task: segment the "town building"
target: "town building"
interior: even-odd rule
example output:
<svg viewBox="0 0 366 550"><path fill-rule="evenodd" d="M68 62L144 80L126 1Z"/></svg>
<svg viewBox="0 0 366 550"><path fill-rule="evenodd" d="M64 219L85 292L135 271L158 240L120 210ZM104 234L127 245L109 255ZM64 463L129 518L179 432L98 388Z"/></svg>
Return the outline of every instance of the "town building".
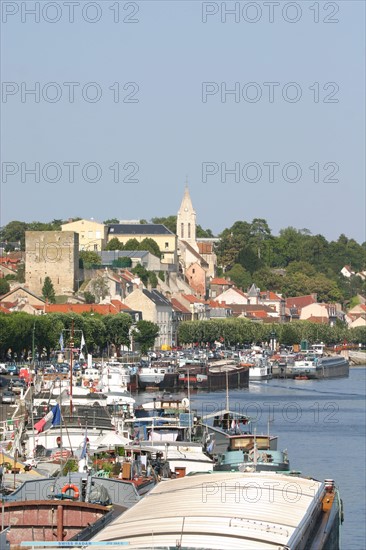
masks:
<svg viewBox="0 0 366 550"><path fill-rule="evenodd" d="M127 241L131 239L136 239L139 243L148 238L156 242L161 253L161 263L173 266L177 266L177 236L162 224L148 224L125 223L121 224L112 224L108 226L108 230L107 241L109 242L116 237L122 244L126 244Z"/></svg>
<svg viewBox="0 0 366 550"><path fill-rule="evenodd" d="M62 225L61 227L62 231L73 231L79 235L79 249L89 251L100 251L105 248L107 241L107 226L102 223L98 222L93 219L80 219L82 220L72 221Z"/></svg>
<svg viewBox="0 0 366 550"><path fill-rule="evenodd" d="M0 301L0 305L9 312L21 311L32 314L40 314L44 313L45 304L45 300L36 295L27 288L22 286L18 286L1 297Z"/></svg>
<svg viewBox="0 0 366 550"><path fill-rule="evenodd" d="M140 287L135 289L125 298L124 303L132 309L142 312L143 320L150 321L158 325L159 329L159 335L155 342L155 347L160 348L163 346L172 346L173 332L173 308L171 303L165 296L155 289L150 290Z"/></svg>

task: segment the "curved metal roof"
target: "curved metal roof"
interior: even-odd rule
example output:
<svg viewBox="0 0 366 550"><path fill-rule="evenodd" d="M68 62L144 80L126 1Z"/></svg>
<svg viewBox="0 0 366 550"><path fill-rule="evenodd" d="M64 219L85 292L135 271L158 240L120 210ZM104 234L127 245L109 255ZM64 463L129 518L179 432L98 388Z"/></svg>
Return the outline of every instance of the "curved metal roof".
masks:
<svg viewBox="0 0 366 550"><path fill-rule="evenodd" d="M140 502L99 533L93 541L128 541L128 548L176 548L203 549L278 550L288 548L295 548L305 533L308 521L320 505L324 487L323 483L308 479L269 472L251 473L220 472L211 474L190 476L174 480L161 482Z"/></svg>

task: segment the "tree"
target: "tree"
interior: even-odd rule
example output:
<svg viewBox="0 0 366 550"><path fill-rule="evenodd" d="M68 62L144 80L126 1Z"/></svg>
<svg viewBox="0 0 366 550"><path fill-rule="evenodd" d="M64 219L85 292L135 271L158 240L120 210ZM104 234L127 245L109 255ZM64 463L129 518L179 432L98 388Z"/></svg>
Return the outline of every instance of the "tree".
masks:
<svg viewBox="0 0 366 550"><path fill-rule="evenodd" d="M112 219L108 219L102 222L106 225L119 224L119 219L115 218L110 218Z"/></svg>
<svg viewBox="0 0 366 550"><path fill-rule="evenodd" d="M106 329L106 337L109 342L115 346L118 357L120 354L120 346L123 345L129 347L130 343L129 332L132 322L130 314L120 313L115 315L109 315L102 317L102 319Z"/></svg>
<svg viewBox="0 0 366 550"><path fill-rule="evenodd" d="M21 242L21 249L24 250L25 240L25 232L27 229L27 225L25 222L17 221L10 221L6 226L1 229L0 234L0 240L4 242Z"/></svg>
<svg viewBox="0 0 366 550"><path fill-rule="evenodd" d="M282 279L283 279L280 275L276 274L273 270L267 267L264 267L253 273L252 279L256 286L263 290L269 290L278 291L283 283Z"/></svg>
<svg viewBox="0 0 366 550"><path fill-rule="evenodd" d="M42 288L42 295L44 299L49 301L51 303L55 303L55 292L53 284L49 276L45 276L44 284Z"/></svg>
<svg viewBox="0 0 366 550"><path fill-rule="evenodd" d="M136 327L133 331L133 337L136 343L140 344L142 353L145 354L149 349L154 347L155 341L159 334L159 327L155 323L148 321L142 320L137 322Z"/></svg>
<svg viewBox="0 0 366 550"><path fill-rule="evenodd" d="M251 224L250 231L250 241L256 250L258 259L261 259L263 245L265 241L271 239L271 232L265 219L258 218L254 218Z"/></svg>
<svg viewBox="0 0 366 550"><path fill-rule="evenodd" d="M231 270L228 271L224 274L229 277L235 284L238 287L245 290L250 286L251 282L251 277L249 273L245 269L242 265L238 264L234 264Z"/></svg>
<svg viewBox="0 0 366 550"><path fill-rule="evenodd" d="M124 250L131 250L129 251L139 250L139 245L140 245L139 241L135 238L128 239L124 246Z"/></svg>
<svg viewBox="0 0 366 550"><path fill-rule="evenodd" d="M139 277L144 285L147 286L149 279L149 273L143 265L139 264L137 265L130 271Z"/></svg>
<svg viewBox="0 0 366 550"><path fill-rule="evenodd" d="M16 280L19 282L24 283L25 281L25 265L24 263L20 263L17 269Z"/></svg>
<svg viewBox="0 0 366 550"><path fill-rule="evenodd" d="M2 278L0 280L0 296L6 294L10 291L10 286L8 281Z"/></svg>
<svg viewBox="0 0 366 550"><path fill-rule="evenodd" d="M172 233L176 234L177 219L177 215L171 215L167 217L154 217L151 219L152 223L157 224L162 224L169 229Z"/></svg>
<svg viewBox="0 0 366 550"><path fill-rule="evenodd" d="M159 258L161 257L161 252L157 243L153 239L149 238L144 238L139 245L138 250L142 250L151 252L151 253Z"/></svg>
<svg viewBox="0 0 366 550"><path fill-rule="evenodd" d="M95 296L95 297L98 302L106 297L109 293L109 288L108 283L105 277L103 276L98 276L98 277L92 280L90 284L92 291L92 292Z"/></svg>
<svg viewBox="0 0 366 550"><path fill-rule="evenodd" d="M149 283L150 283L152 288L156 288L158 284L158 279L155 273L151 271L148 272L148 277Z"/></svg>
<svg viewBox="0 0 366 550"><path fill-rule="evenodd" d="M202 225L197 224L196 229L196 237L199 238L212 238L214 237L213 232L209 229L204 229L200 226Z"/></svg>
<svg viewBox="0 0 366 550"><path fill-rule="evenodd" d="M112 266L116 268L128 268L132 266L132 261L130 257L120 257L112 261Z"/></svg>
<svg viewBox="0 0 366 550"><path fill-rule="evenodd" d="M88 291L85 291L84 293L84 297L86 304L95 304L96 297L95 296L95 295Z"/></svg>
<svg viewBox="0 0 366 550"><path fill-rule="evenodd" d="M79 264L80 268L89 269L93 267L93 266L97 266L101 265L101 259L98 253L93 251L90 251L84 250L79 252Z"/></svg>
<svg viewBox="0 0 366 550"><path fill-rule="evenodd" d="M122 242L116 237L115 237L109 241L106 246L106 250L112 251L115 250L123 250L124 248L124 246Z"/></svg>

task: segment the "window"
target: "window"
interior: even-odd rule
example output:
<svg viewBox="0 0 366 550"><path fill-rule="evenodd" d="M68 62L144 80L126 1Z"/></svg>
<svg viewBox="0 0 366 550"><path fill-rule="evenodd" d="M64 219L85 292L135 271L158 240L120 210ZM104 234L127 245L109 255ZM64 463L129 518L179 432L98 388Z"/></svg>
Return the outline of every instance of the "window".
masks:
<svg viewBox="0 0 366 550"><path fill-rule="evenodd" d="M167 242L165 242L165 249L168 249L169 247L169 243Z"/></svg>
<svg viewBox="0 0 366 550"><path fill-rule="evenodd" d="M188 223L188 237L190 240L191 236L191 225L192 224Z"/></svg>
<svg viewBox="0 0 366 550"><path fill-rule="evenodd" d="M98 249L98 245L96 244L94 244L94 251L97 251Z"/></svg>
<svg viewBox="0 0 366 550"><path fill-rule="evenodd" d="M101 238L101 231L96 231L96 238L99 239Z"/></svg>
<svg viewBox="0 0 366 550"><path fill-rule="evenodd" d="M93 238L93 232L92 231L88 231L88 237L89 239Z"/></svg>
<svg viewBox="0 0 366 550"><path fill-rule="evenodd" d="M181 223L181 238L184 238L184 225L185 224Z"/></svg>
<svg viewBox="0 0 366 550"><path fill-rule="evenodd" d="M192 273L195 274L195 269L192 269Z"/></svg>

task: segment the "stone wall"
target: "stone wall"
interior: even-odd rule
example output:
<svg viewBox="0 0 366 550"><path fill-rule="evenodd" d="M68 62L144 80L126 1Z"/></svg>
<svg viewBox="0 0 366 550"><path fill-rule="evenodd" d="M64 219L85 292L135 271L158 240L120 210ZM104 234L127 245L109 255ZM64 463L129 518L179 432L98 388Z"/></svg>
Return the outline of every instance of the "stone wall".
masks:
<svg viewBox="0 0 366 550"><path fill-rule="evenodd" d="M72 231L26 231L26 248L25 271L26 284L30 291L38 295L42 295L42 289L46 276L50 277L54 287L56 295L72 294L76 289L79 276L79 259L78 255L79 245L79 238L78 234Z"/></svg>

